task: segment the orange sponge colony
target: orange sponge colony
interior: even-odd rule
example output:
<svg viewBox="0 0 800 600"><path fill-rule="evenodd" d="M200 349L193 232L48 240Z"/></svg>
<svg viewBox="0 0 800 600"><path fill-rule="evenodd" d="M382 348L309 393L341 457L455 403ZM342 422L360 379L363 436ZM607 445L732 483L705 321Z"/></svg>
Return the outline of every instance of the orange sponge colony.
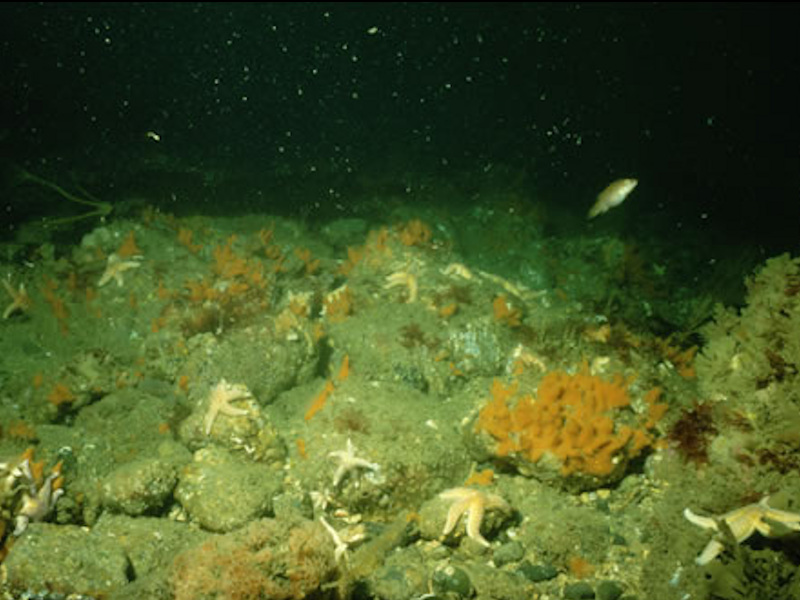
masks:
<svg viewBox="0 0 800 600"><path fill-rule="evenodd" d="M664 404L656 404L658 393L648 393L649 414L643 427L634 427L632 423L636 416L631 410L623 410L630 405L627 382L620 375L609 381L585 372L572 375L561 371L548 373L540 382L535 400L529 393L516 399L517 383L506 386L496 379L491 387L492 399L479 413L475 430L488 433L495 442L492 453L499 457L509 457L521 470L536 473L535 465L546 455L556 459L561 476L582 475L600 485L621 476L628 461L654 442L651 430L666 408Z"/></svg>

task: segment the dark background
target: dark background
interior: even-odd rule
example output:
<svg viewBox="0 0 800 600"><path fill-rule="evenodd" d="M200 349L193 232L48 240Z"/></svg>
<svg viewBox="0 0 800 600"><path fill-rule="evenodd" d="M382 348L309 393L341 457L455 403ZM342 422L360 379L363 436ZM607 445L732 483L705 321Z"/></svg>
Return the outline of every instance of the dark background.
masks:
<svg viewBox="0 0 800 600"><path fill-rule="evenodd" d="M367 173L376 178L425 173L440 178L479 178L499 167L521 173L539 197L584 215L589 196L617 177L633 176L641 180L630 213L664 228L687 228L725 243L759 245L771 252L796 248L800 239L800 152L798 113L800 104L796 6L777 4L666 4L342 3L220 4L4 3L0 9L0 154L5 165L19 165L63 181L66 172L108 193L132 187L156 167L173 172L239 172L266 185L277 172L337 183ZM9 187L5 213L12 223L33 217ZM145 136L150 130L162 136L158 144ZM336 197L346 205L347 193Z"/></svg>

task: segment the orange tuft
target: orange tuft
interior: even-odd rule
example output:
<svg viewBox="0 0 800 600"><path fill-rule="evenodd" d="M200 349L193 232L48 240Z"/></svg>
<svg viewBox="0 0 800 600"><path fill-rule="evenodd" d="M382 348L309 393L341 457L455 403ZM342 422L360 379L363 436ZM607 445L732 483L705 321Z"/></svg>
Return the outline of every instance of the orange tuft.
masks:
<svg viewBox="0 0 800 600"><path fill-rule="evenodd" d="M330 394L332 394L335 388L333 383L331 380L327 380L323 389L314 400L304 416L304 420L308 421L324 407Z"/></svg>
<svg viewBox="0 0 800 600"><path fill-rule="evenodd" d="M455 362L451 361L449 362L450 376L453 377L466 377L465 373L460 369L458 367Z"/></svg>
<svg viewBox="0 0 800 600"><path fill-rule="evenodd" d="M364 248L352 247L347 247L347 260L340 265L337 272L342 275L349 275L358 263L364 258L365 252Z"/></svg>
<svg viewBox="0 0 800 600"><path fill-rule="evenodd" d="M349 377L350 371L349 355L345 355L342 361L339 372L337 376L337 380L341 382L345 380Z"/></svg>
<svg viewBox="0 0 800 600"><path fill-rule="evenodd" d="M580 579L586 578L592 576L595 570L595 567L585 559L579 556L573 556L568 559L567 567L571 574Z"/></svg>
<svg viewBox="0 0 800 600"><path fill-rule="evenodd" d="M453 316L458 310L458 303L453 302L439 308L438 313L441 318L447 319Z"/></svg>
<svg viewBox="0 0 800 600"><path fill-rule="evenodd" d="M156 294L159 300L168 300L172 298L172 293L164 284L162 279L159 279L159 283L156 292Z"/></svg>
<svg viewBox="0 0 800 600"><path fill-rule="evenodd" d="M498 295L493 302L493 311L494 319L498 322L503 323L513 328L521 326L521 320L522 314L520 309L512 307L512 306L506 299L504 295Z"/></svg>
<svg viewBox="0 0 800 600"><path fill-rule="evenodd" d="M76 271L70 271L67 276L66 283L68 289L71 293L75 293L78 288L78 277Z"/></svg>
<svg viewBox="0 0 800 600"><path fill-rule="evenodd" d="M319 269L320 263L320 259L313 259L310 250L305 248L295 249L295 255L305 264L305 273L308 275L312 275Z"/></svg>
<svg viewBox="0 0 800 600"><path fill-rule="evenodd" d="M274 231L271 226L269 229L263 227L258 233L258 237L262 245L266 247L270 244L274 235Z"/></svg>
<svg viewBox="0 0 800 600"><path fill-rule="evenodd" d="M305 441L301 438L296 438L295 441L299 456L303 459L307 459L307 454Z"/></svg>
<svg viewBox="0 0 800 600"><path fill-rule="evenodd" d="M194 233L191 229L180 227L178 230L178 239L179 243L186 247L191 253L196 254L203 248L202 244L197 244L193 243L193 237Z"/></svg>
<svg viewBox="0 0 800 600"><path fill-rule="evenodd" d="M231 246L237 237L232 234L224 246L218 245L213 249L214 263L214 272L224 279L231 279L237 276L243 276L248 274L249 270L246 260L236 255Z"/></svg>
<svg viewBox="0 0 800 600"><path fill-rule="evenodd" d="M48 395L47 400L55 406L59 406L63 404L69 404L75 401L75 396L65 384L61 383L57 383Z"/></svg>
<svg viewBox="0 0 800 600"><path fill-rule="evenodd" d="M322 313L326 320L332 323L343 322L353 311L353 295L348 286L344 285L326 295L323 300L323 308Z"/></svg>
<svg viewBox="0 0 800 600"><path fill-rule="evenodd" d="M129 258L133 256L139 256L143 253L136 243L134 231L130 231L117 251L117 255L121 258Z"/></svg>
<svg viewBox="0 0 800 600"><path fill-rule="evenodd" d="M56 318L60 330L63 335L69 334L67 323L69 317L69 313L63 300L56 293L59 286L58 282L48 277L45 277L42 292L46 300L51 307L53 314Z"/></svg>
<svg viewBox="0 0 800 600"><path fill-rule="evenodd" d="M5 435L10 438L19 440L30 441L37 439L37 435L34 428L23 421L11 421L5 430Z"/></svg>
<svg viewBox="0 0 800 600"><path fill-rule="evenodd" d="M400 227L397 234L401 243L406 246L423 246L430 242L432 235L430 227L418 219L413 219Z"/></svg>
<svg viewBox="0 0 800 600"><path fill-rule="evenodd" d="M466 480L464 484L466 486L474 485L487 486L491 484L494 480L494 471L491 469L486 469L478 472L472 472Z"/></svg>
<svg viewBox="0 0 800 600"><path fill-rule="evenodd" d="M644 397L645 401L648 405L648 419L645 424L645 428L652 429L668 410L669 406L668 404L658 402L662 394L662 389L659 387L655 387L647 392Z"/></svg>

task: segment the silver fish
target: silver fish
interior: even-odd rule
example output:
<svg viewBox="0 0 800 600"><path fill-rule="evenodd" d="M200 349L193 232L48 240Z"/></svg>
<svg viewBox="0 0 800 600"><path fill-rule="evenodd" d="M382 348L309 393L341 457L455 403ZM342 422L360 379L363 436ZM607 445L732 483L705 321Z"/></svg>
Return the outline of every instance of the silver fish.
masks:
<svg viewBox="0 0 800 600"><path fill-rule="evenodd" d="M622 178L614 181L598 194L597 199L588 212L587 218L592 219L597 216L606 212L622 203L638 184L638 180L631 178Z"/></svg>

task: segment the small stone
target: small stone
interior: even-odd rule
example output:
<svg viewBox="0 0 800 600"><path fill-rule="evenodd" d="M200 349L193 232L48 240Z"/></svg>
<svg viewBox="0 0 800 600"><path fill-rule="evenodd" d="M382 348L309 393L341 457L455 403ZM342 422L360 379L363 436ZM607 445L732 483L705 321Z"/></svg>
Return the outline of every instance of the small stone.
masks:
<svg viewBox="0 0 800 600"><path fill-rule="evenodd" d="M493 560L497 567L501 567L507 564L520 561L524 555L524 548L521 543L514 541L502 545L493 552Z"/></svg>
<svg viewBox="0 0 800 600"><path fill-rule="evenodd" d="M475 590L468 576L465 571L457 567L450 565L446 565L436 569L433 574L432 579L432 587L435 593L445 595L454 595L459 598L468 598L474 595Z"/></svg>
<svg viewBox="0 0 800 600"><path fill-rule="evenodd" d="M617 582L609 580L601 582L597 587L597 600L618 600L623 593L623 589Z"/></svg>
<svg viewBox="0 0 800 600"><path fill-rule="evenodd" d="M626 538L622 535L618 533L612 533L611 542L613 545L626 546L628 545Z"/></svg>
<svg viewBox="0 0 800 600"><path fill-rule="evenodd" d="M426 591L427 573L420 564L412 564L401 550L400 555L400 564L385 564L369 577L369 586L371 597L376 597L387 600L405 600L421 596Z"/></svg>
<svg viewBox="0 0 800 600"><path fill-rule="evenodd" d="M595 592L591 585L585 582L579 582L567 585L564 589L563 596L566 600L593 600L595 597Z"/></svg>
<svg viewBox="0 0 800 600"><path fill-rule="evenodd" d="M558 574L557 569L551 565L547 564L532 564L528 561L523 561L518 568L518 572L528 580L535 583L549 580L555 578Z"/></svg>

